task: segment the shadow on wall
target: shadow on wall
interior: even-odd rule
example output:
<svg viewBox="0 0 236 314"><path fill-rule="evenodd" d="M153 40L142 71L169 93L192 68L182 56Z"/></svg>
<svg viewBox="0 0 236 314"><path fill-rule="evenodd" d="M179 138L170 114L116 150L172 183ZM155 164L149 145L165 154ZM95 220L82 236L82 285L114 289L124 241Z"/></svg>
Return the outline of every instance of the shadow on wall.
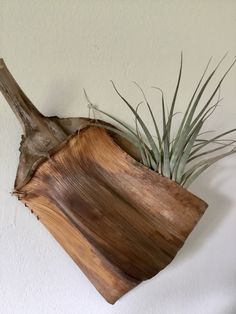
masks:
<svg viewBox="0 0 236 314"><path fill-rule="evenodd" d="M232 170L232 162L230 165L226 164L227 158L223 165L224 168L220 167L219 163L215 165L207 171L196 181L191 189L192 192L207 202L209 206L205 213L187 240L184 246L184 250L179 251L182 258L186 258L188 255L196 253L198 249L200 249L214 234L221 226L232 208L233 200L224 195L221 191L221 187L223 184L223 182L227 182L233 175ZM236 161L235 165L234 169L236 169Z"/></svg>

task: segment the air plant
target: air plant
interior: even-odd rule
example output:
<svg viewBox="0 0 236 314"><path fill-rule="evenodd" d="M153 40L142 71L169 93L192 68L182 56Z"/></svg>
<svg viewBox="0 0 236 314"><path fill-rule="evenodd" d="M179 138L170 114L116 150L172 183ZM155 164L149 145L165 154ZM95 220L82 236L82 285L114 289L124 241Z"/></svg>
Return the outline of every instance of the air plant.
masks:
<svg viewBox="0 0 236 314"><path fill-rule="evenodd" d="M142 94L143 101L134 108L129 102L118 90L112 81L112 84L115 91L125 104L131 111L135 119L135 128L131 127L114 116L100 109L96 106L92 104L85 91L86 98L89 104L89 108L101 113L118 123L119 128L96 123L97 126L110 130L122 136L138 147L140 154L140 162L158 173L175 181L187 189L197 178L200 174L212 165L219 160L236 152L235 141L224 137L235 132L236 128L224 132L216 135L208 139L201 136L211 131L201 132L208 119L214 112L217 107L222 100L220 97L220 88L224 80L236 61L235 59L225 72L206 102L202 104L202 99L207 90L209 84L224 59L226 55L223 57L211 73L205 79L211 60L210 59L201 77L187 106L176 133L172 139L172 132L173 118L175 114L176 101L179 90L182 75L183 61L183 57L181 53L181 59L177 82L169 112L167 109L165 98L161 88L153 87L161 93L162 123L162 130L158 125L157 120L147 99L141 87L135 82ZM139 107L143 103L145 104L151 117L156 134L153 136L149 128L145 123L138 111ZM198 107L200 109L197 113Z"/></svg>

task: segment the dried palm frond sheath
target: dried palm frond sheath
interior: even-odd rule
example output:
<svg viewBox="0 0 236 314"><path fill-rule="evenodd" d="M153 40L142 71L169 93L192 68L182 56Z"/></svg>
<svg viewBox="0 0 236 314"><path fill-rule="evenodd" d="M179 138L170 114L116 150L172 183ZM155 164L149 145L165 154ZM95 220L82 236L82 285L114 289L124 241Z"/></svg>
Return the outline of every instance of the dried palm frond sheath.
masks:
<svg viewBox="0 0 236 314"><path fill-rule="evenodd" d="M24 133L20 148L20 158L14 192L23 203L30 208L73 259L107 301L113 303L123 295L142 281L151 278L170 263L206 209L207 204L174 182L158 174L139 163L139 153L132 145L118 135L101 128L91 125L92 120L84 118L72 118L44 117L33 105L20 88L1 59L0 64L0 90L22 124Z"/></svg>

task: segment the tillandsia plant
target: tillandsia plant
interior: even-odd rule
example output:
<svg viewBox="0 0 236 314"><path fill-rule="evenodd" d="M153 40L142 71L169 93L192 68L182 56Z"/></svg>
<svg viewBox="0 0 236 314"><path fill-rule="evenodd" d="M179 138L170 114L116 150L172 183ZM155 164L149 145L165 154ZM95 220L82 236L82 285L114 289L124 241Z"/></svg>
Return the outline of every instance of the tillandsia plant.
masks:
<svg viewBox="0 0 236 314"><path fill-rule="evenodd" d="M186 188L197 179L199 175L209 167L219 160L236 152L235 140L224 137L235 132L236 128L231 129L207 139L202 136L210 131L201 132L208 118L212 115L219 104L223 100L220 97L220 88L224 80L236 61L233 62L220 79L206 102L202 104L202 99L210 82L226 56L226 54L220 61L206 79L205 77L211 61L210 59L196 87L183 115L183 116L175 135L172 139L172 132L173 118L175 114L176 101L181 81L183 64L183 57L181 53L181 59L177 83L171 105L169 111L167 108L163 91L159 87L153 87L161 93L161 104L162 128L159 127L151 106L142 89L137 83L135 83L141 92L144 100L134 108L130 103L117 89L114 83L112 82L114 89L118 95L131 111L135 119L135 127L133 128L123 122L114 116L100 109L91 103L86 93L85 96L89 103L90 108L107 116L116 122L122 129L117 129L113 127L105 125L96 125L111 130L122 136L138 147L143 164L162 175L171 179ZM152 120L156 134L153 136L149 128L145 123L144 120L138 112L139 106L144 103L146 105Z"/></svg>

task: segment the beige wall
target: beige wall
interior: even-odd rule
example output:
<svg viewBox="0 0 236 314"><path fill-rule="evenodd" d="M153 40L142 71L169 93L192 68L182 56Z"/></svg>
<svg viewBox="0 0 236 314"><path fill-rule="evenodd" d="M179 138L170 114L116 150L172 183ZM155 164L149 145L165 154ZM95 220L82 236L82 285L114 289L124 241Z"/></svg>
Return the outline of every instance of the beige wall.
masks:
<svg viewBox="0 0 236 314"><path fill-rule="evenodd" d="M157 112L161 102L150 86L157 85L163 88L170 103L176 81L181 49L184 54L183 79L177 105L179 111L183 110L208 59L213 56L213 66L227 50L228 54L219 76L236 55L236 0L196 0L138 1L66 0L34 1L0 0L0 54L5 60L26 93L44 114L64 116L82 116L88 113L83 93L85 87L91 99L103 109L112 113L129 122L131 115L115 94L109 81L113 79L122 92L135 104L142 98L131 81L136 81L143 86ZM232 243L235 238L236 204L235 188L236 166L235 156L221 162L201 177L192 187L192 191L206 200L210 207L200 224L194 231L183 249L171 265L157 277L135 289L113 307L107 305L81 273L43 227L9 194L12 188L18 160L18 148L21 131L4 99L0 95L0 200L0 313L53 313L57 314L118 313L130 314L173 313L211 313L228 314L236 312L236 290L235 275L236 253ZM236 126L236 66L222 86L223 103L209 123L209 129L224 129ZM147 114L143 112L149 122Z"/></svg>

